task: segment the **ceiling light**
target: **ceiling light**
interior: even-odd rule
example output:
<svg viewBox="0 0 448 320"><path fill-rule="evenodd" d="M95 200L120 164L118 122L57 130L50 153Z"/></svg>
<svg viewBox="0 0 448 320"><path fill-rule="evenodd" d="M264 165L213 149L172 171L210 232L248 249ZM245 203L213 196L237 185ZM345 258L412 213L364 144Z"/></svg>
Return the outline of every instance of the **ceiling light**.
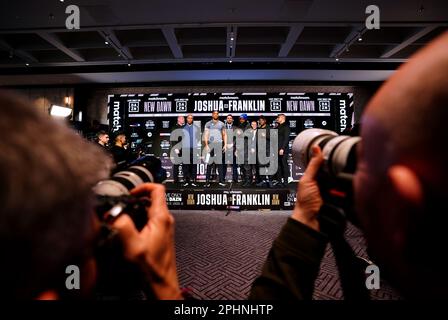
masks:
<svg viewBox="0 0 448 320"><path fill-rule="evenodd" d="M232 37L229 39L232 41L235 39Z"/></svg>
<svg viewBox="0 0 448 320"><path fill-rule="evenodd" d="M104 44L109 45L109 42L107 41L104 42L106 43Z"/></svg>
<svg viewBox="0 0 448 320"><path fill-rule="evenodd" d="M131 65L131 63L126 64L128 65L129 68Z"/></svg>
<svg viewBox="0 0 448 320"><path fill-rule="evenodd" d="M64 2L64 0L60 0L60 2Z"/></svg>
<svg viewBox="0 0 448 320"><path fill-rule="evenodd" d="M229 63L232 63L232 60L229 60Z"/></svg>
<svg viewBox="0 0 448 320"><path fill-rule="evenodd" d="M27 63L26 62L26 66L29 66L31 64Z"/></svg>
<svg viewBox="0 0 448 320"><path fill-rule="evenodd" d="M360 36L359 35L358 41L361 42L362 41L362 37Z"/></svg>
<svg viewBox="0 0 448 320"><path fill-rule="evenodd" d="M59 106L57 105L52 105L50 108L50 115L56 117L67 117L71 114L72 110L71 108Z"/></svg>
<svg viewBox="0 0 448 320"><path fill-rule="evenodd" d="M334 59L336 60L337 63L339 60L339 58Z"/></svg>

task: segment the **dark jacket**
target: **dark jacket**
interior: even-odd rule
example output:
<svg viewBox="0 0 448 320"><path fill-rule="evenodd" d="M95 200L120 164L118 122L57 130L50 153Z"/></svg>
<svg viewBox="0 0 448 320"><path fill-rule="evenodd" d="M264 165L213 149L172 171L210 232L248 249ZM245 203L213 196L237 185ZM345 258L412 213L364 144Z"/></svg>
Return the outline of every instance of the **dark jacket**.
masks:
<svg viewBox="0 0 448 320"><path fill-rule="evenodd" d="M112 155L116 165L116 169L114 170L121 170L125 168L129 162L133 160L131 153L128 149L115 145L110 148L110 151Z"/></svg>
<svg viewBox="0 0 448 320"><path fill-rule="evenodd" d="M261 147L265 148L266 152L265 151L265 156L268 157L270 156L270 130L269 126L265 125L264 127L259 127L257 131L257 140L256 144L257 156L257 163L260 164L260 160L258 160L260 156L260 151L259 151ZM268 164L264 163L261 165L264 166ZM276 150L274 150L275 155L276 154ZM266 140L262 142L261 143L262 140Z"/></svg>
<svg viewBox="0 0 448 320"><path fill-rule="evenodd" d="M251 128L250 124L247 120L243 123L239 123L235 128L234 132L235 136L235 140L238 139L240 143L236 143L236 151L240 153L248 154L249 142L248 136L243 135L249 132L248 130L252 129ZM241 143L241 138L244 137L244 143Z"/></svg>
<svg viewBox="0 0 448 320"><path fill-rule="evenodd" d="M317 277L328 240L327 236L322 233L316 231L293 219L289 218L287 222L274 242L263 267L261 275L254 281L249 298L260 300L311 300L314 287L314 283Z"/></svg>
<svg viewBox="0 0 448 320"><path fill-rule="evenodd" d="M267 150L269 151L270 141L270 136L271 132L269 126L265 125L264 127L260 127L258 128L257 141L257 149L261 139L265 139L267 141L265 142ZM268 152L267 153L268 155Z"/></svg>
<svg viewBox="0 0 448 320"><path fill-rule="evenodd" d="M98 142L96 142L97 145L105 151L108 152L110 151L110 146L106 144L107 145L103 145Z"/></svg>
<svg viewBox="0 0 448 320"><path fill-rule="evenodd" d="M278 129L278 150L283 149L286 154L289 150L288 149L289 143L290 129L286 122L283 122L285 123L279 125L277 129Z"/></svg>

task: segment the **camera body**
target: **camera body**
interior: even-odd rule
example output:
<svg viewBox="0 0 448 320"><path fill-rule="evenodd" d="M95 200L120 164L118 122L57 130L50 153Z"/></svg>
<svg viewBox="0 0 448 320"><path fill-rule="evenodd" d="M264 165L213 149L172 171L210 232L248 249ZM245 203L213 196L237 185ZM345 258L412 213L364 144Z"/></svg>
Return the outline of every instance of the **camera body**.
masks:
<svg viewBox="0 0 448 320"><path fill-rule="evenodd" d="M97 201L96 212L97 214L103 222L110 223L117 218L120 214L125 213L129 215L133 221L136 227L140 232L143 228L147 222L147 215L146 210L150 205L150 201L144 198L142 199L129 195L123 195L121 196L97 196Z"/></svg>

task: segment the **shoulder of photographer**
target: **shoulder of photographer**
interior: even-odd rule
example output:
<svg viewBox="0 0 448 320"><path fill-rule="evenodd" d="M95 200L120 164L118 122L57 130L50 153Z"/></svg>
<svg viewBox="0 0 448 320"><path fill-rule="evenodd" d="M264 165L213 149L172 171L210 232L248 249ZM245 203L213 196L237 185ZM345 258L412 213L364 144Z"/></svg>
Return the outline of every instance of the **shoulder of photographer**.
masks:
<svg viewBox="0 0 448 320"><path fill-rule="evenodd" d="M275 299L294 300L311 299L315 281L328 241L327 235L321 233L317 217L323 203L315 177L323 161L321 149L316 146L313 150L314 156L300 182L297 194L297 201L292 215L282 229L279 235L274 242L264 266L261 274L255 281L252 288L250 299Z"/></svg>

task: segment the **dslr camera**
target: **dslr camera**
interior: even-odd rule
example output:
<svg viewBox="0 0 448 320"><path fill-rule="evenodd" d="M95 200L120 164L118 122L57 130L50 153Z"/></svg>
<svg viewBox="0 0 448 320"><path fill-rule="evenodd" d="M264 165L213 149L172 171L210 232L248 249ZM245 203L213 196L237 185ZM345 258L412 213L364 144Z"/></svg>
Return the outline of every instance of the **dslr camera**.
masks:
<svg viewBox="0 0 448 320"><path fill-rule="evenodd" d="M304 169L307 167L312 157L312 146L319 146L322 150L324 161L316 177L324 203L318 215L321 231L328 235L338 269L345 300L366 301L370 299L370 295L365 285L365 271L367 266L366 261L358 256L346 240L345 233L347 222L351 223L362 230L354 210L353 201L353 178L357 165L357 156L356 145L361 141L360 137L340 135L332 131L320 129L308 129L303 131L295 138L292 148L292 154L294 163Z"/></svg>
<svg viewBox="0 0 448 320"><path fill-rule="evenodd" d="M328 130L314 128L302 131L295 139L292 146L292 154L293 162L298 166L303 169L307 167L312 157L312 146L319 146L323 154L324 162L317 176L317 180L320 188L321 194L325 204L344 214L352 223L357 224L355 216L353 213L353 187L352 183L357 164L357 160L356 145L361 141L361 137L355 137L343 135L339 135L335 132Z"/></svg>

